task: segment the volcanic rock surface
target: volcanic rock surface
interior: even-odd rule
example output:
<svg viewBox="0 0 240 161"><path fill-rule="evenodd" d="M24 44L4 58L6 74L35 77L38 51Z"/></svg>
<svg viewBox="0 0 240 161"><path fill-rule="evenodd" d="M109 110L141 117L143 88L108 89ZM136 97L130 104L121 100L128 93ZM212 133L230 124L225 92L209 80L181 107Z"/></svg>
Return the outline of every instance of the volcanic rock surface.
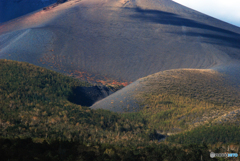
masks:
<svg viewBox="0 0 240 161"><path fill-rule="evenodd" d="M116 80L116 82L131 82L150 74L169 69L186 68L193 68L204 69L227 63L231 61L240 59L240 29L234 26L208 16L187 8L169 0L150 0L146 1L138 0L132 0L128 1L120 0L72 0L46 11L37 12L23 17L0 26L0 58L2 58L28 62L64 73L78 75L80 78L82 72L89 73L85 77L90 81L92 80L100 82L110 80Z"/></svg>
<svg viewBox="0 0 240 161"><path fill-rule="evenodd" d="M116 93L121 95L111 95L107 104L112 102L111 96L117 99L121 97L132 97L131 93L139 83L138 79L162 71L173 69L185 68L198 69L211 69L223 73L228 74L229 78L234 78L227 82L236 85L239 81L240 39L240 28L221 21L178 4L170 0L72 0L46 10L42 10L2 24L0 27L0 59L9 59L27 62L63 73L91 82L105 84L122 85L126 85L132 82L137 81ZM101 101L94 105L93 108L102 108ZM136 103L134 99L129 99L132 106ZM104 107L108 109L112 106Z"/></svg>

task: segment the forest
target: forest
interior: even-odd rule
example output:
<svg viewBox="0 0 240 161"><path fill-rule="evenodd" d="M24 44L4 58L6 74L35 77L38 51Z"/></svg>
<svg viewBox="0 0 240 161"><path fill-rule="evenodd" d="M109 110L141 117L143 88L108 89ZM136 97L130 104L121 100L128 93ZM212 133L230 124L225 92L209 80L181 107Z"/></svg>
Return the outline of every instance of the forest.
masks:
<svg viewBox="0 0 240 161"><path fill-rule="evenodd" d="M94 110L88 107L75 104L69 101L74 88L79 87L88 87L92 86L91 84L54 72L44 68L35 66L28 63L6 60L0 60L0 145L0 156L1 160L79 160L147 160L151 161L158 160L173 161L180 160L213 160L209 156L209 151L220 152L225 152L224 146L226 147L240 141L240 131L239 126L225 126L199 127L192 131L169 136L165 140L159 141L160 135L149 120L145 118L145 114L140 112L128 113L116 113L106 110ZM235 144L238 148L231 151L239 152L239 148L239 144ZM221 160L220 158L216 158L215 160Z"/></svg>

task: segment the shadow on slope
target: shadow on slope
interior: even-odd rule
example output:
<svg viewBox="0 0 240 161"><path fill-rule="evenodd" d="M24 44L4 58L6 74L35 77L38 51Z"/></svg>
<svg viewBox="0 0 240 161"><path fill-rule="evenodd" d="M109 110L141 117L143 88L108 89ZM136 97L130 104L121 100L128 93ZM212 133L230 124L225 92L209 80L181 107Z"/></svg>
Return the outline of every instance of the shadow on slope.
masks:
<svg viewBox="0 0 240 161"><path fill-rule="evenodd" d="M91 87L75 87L72 89L72 93L68 98L69 101L76 104L84 106L90 106L94 104L95 102L100 100L104 98L113 93L113 92L106 87L102 86L93 86Z"/></svg>
<svg viewBox="0 0 240 161"><path fill-rule="evenodd" d="M240 36L240 35L234 32L220 28L205 24L192 20L185 18L179 16L179 15L168 12L161 11L157 10L143 9L139 7L135 8L135 15L132 15L129 17L133 18L137 18L142 20L145 21L153 22L163 24L178 26L185 26L193 28L203 29L210 30L215 32L219 32L225 34L227 34L235 36L237 35Z"/></svg>
<svg viewBox="0 0 240 161"><path fill-rule="evenodd" d="M201 41L206 43L215 44L221 46L227 46L235 48L239 48L240 50L240 35L236 34L235 35L230 35L226 36L214 34L209 34L199 33L190 32L186 33L187 36L196 37L202 38L201 39ZM235 53L229 54L231 53L228 53L230 57L240 60L240 54ZM183 33L179 33L180 35Z"/></svg>
<svg viewBox="0 0 240 161"><path fill-rule="evenodd" d="M56 2L58 0L33 0L35 1L29 0L1 0L0 7L0 23L3 23L8 21L19 17L35 11L42 8L52 4Z"/></svg>
<svg viewBox="0 0 240 161"><path fill-rule="evenodd" d="M195 36L200 37L198 36L204 37L209 39L206 40L214 40L210 43L219 43L219 45L229 46L231 47L240 48L240 46L238 42L240 41L240 34L227 30L217 27L216 27L206 24L189 19L180 16L176 14L171 13L158 10L143 9L139 7L138 7L133 10L135 10L135 14L131 15L130 17L135 19L139 19L143 21L152 22L156 23L161 24L176 26L180 26L185 27L184 33L175 33L181 35L185 34L191 36ZM196 28L198 30L194 30L194 32L188 32L186 27L192 28ZM202 30L208 30L212 32L213 32L213 34L207 33L202 33L201 34ZM218 42L214 42L217 40L219 40ZM237 58L240 59L239 55ZM130 9L132 8L128 8L126 9Z"/></svg>

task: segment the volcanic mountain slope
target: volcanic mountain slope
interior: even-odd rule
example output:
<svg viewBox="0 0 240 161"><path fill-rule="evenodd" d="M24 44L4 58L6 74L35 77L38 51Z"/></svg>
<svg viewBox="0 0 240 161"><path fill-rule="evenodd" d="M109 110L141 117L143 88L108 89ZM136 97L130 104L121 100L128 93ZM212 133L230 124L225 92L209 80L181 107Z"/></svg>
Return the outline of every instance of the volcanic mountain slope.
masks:
<svg viewBox="0 0 240 161"><path fill-rule="evenodd" d="M239 64L240 54L240 29L236 27L182 6L169 0L128 1L118 0L84 0L80 1L72 0L52 8L35 13L4 24L0 26L0 58L24 61L75 76L78 78L97 83L126 85L130 82L136 81L93 105L92 109L103 108L118 112L138 110L156 129L174 132L181 130L185 130L206 122L217 122L223 118L225 113L237 110L239 106L239 77L240 69ZM229 121L237 122L237 118Z"/></svg>
<svg viewBox="0 0 240 161"><path fill-rule="evenodd" d="M24 15L42 8L51 4L55 3L58 0L1 0L0 3L0 23L2 23L13 19Z"/></svg>
<svg viewBox="0 0 240 161"><path fill-rule="evenodd" d="M149 1L137 0L72 0L51 9L38 12L4 24L0 26L0 58L29 62L33 64L41 66L64 73L73 75L91 82L99 82L103 84L109 83L125 85L142 77L164 70L182 68L193 68L204 69L223 65L234 60L235 61L240 60L240 29L234 26L187 8L169 0L147 0Z"/></svg>

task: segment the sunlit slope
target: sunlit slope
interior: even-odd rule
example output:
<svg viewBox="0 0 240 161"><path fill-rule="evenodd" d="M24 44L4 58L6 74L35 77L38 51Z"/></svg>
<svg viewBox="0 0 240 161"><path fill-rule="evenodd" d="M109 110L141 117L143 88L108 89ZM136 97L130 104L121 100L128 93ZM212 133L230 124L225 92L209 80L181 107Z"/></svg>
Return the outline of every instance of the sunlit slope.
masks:
<svg viewBox="0 0 240 161"><path fill-rule="evenodd" d="M176 69L174 70L168 70L151 75L138 80L104 99L95 103L92 107L93 109L102 108L117 112L131 112L136 111L149 121L150 125L159 130L170 132L176 132L192 128L201 124L214 123L234 123L240 121L239 117L240 99L240 86L230 79L234 76L228 74L210 69Z"/></svg>
<svg viewBox="0 0 240 161"><path fill-rule="evenodd" d="M161 72L139 79L128 86L120 90L106 98L94 104L91 108L97 108L112 109L112 111L123 112L128 109L123 109L129 106L129 111L139 111L139 108L146 106L150 106L149 103L155 105L153 100L146 104L145 100L147 95L173 95L180 96L193 99L195 100L207 102L223 106L239 106L240 101L239 84L239 76L236 80L236 75L232 75L210 69L175 69L173 70L168 70ZM238 67L237 69L238 73L240 71Z"/></svg>
<svg viewBox="0 0 240 161"><path fill-rule="evenodd" d="M78 1L72 0L46 11L42 11L5 24L0 27L0 58L25 61L61 72L74 75L89 81L117 84L120 82L131 82L148 75L164 70L182 68L208 68L224 64L235 59L239 59L240 47L239 43L240 37L240 29L231 25L207 16L187 8L168 0L131 1L103 0L86 0Z"/></svg>

